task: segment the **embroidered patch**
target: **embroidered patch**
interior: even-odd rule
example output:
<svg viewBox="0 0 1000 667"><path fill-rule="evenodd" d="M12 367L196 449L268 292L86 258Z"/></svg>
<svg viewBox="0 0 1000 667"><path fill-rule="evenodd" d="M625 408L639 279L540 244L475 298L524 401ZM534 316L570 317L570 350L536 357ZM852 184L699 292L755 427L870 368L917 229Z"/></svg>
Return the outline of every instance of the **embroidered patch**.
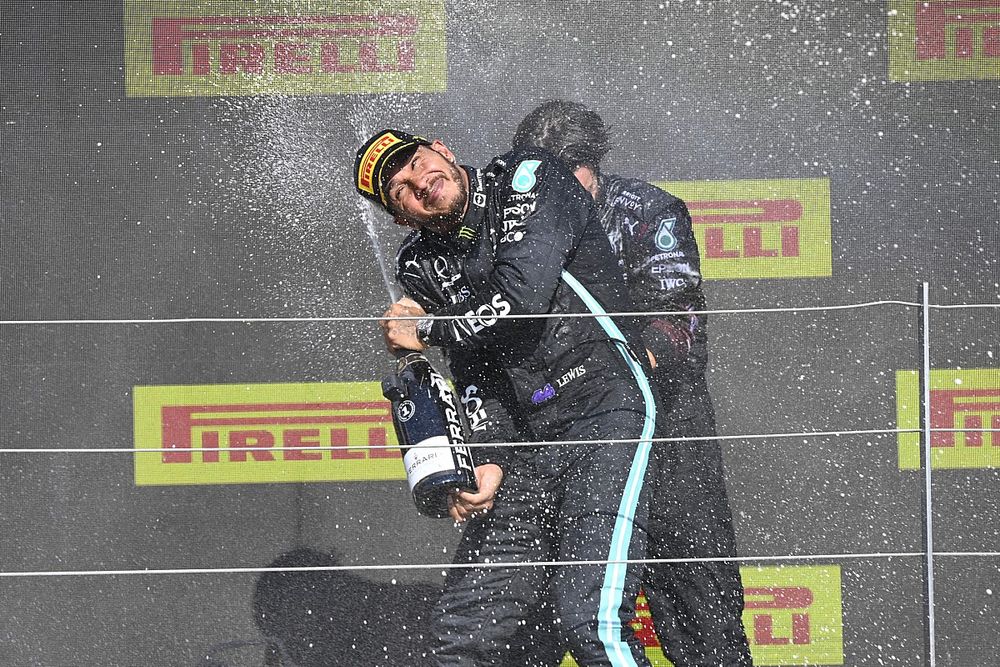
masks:
<svg viewBox="0 0 1000 667"><path fill-rule="evenodd" d="M655 244L661 251L668 251L674 249L677 245L677 240L673 232L677 219L674 217L661 220L657 232L655 240Z"/></svg>
<svg viewBox="0 0 1000 667"><path fill-rule="evenodd" d="M545 386L539 389L535 390L532 396L532 403L537 405L549 400L556 396L556 389L550 384L546 384Z"/></svg>
<svg viewBox="0 0 1000 667"><path fill-rule="evenodd" d="M528 193L536 184L536 179L535 172L539 165L541 164L539 160L524 160L518 166L515 171L512 181L512 186L515 191L521 193Z"/></svg>

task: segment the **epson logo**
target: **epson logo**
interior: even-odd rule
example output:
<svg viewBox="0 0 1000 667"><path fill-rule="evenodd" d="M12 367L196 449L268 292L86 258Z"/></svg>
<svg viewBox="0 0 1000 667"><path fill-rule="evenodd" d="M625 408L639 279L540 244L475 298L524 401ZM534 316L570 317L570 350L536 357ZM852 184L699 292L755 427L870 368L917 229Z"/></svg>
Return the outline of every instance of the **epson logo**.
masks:
<svg viewBox="0 0 1000 667"><path fill-rule="evenodd" d="M535 210L536 206L536 202L525 202L527 203L518 204L513 206L505 207L503 211L503 217L505 221L511 218L524 218Z"/></svg>

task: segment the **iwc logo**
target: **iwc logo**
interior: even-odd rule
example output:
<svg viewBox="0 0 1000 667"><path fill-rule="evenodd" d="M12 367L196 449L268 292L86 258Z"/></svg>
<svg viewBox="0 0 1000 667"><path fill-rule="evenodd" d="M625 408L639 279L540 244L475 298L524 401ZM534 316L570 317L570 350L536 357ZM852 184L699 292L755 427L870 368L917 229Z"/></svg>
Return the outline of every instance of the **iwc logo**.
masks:
<svg viewBox="0 0 1000 667"><path fill-rule="evenodd" d="M405 422L411 419L415 413L415 406L413 402L409 400L404 400L397 406L396 415L400 422Z"/></svg>

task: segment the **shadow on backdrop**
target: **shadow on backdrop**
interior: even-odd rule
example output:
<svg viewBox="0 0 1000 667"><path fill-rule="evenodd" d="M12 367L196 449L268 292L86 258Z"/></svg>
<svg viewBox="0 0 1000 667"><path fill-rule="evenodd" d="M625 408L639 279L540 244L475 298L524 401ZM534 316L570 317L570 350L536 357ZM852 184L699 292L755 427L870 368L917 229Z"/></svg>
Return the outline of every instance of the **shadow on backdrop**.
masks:
<svg viewBox="0 0 1000 667"><path fill-rule="evenodd" d="M309 571L305 572L267 572L262 574L255 587L253 603L256 623L265 641L232 642L214 647L200 666L225 667L245 666L248 659L267 667L305 667L427 665L430 641L425 631L434 605L440 595L440 588L430 584L390 584L370 581L347 571ZM337 566L342 564L335 554L302 548L281 555L267 566L272 568Z"/></svg>

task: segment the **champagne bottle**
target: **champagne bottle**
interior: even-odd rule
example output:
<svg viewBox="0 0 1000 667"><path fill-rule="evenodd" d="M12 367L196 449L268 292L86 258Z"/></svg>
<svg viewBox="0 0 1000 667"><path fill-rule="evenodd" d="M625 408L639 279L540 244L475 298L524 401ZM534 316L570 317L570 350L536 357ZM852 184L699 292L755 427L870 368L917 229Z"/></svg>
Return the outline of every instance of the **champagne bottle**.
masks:
<svg viewBox="0 0 1000 667"><path fill-rule="evenodd" d="M423 353L413 351L399 356L395 372L385 377L382 382L382 393L392 404L393 423L402 454L408 482L416 507L421 514L438 518L448 516L447 495L455 491L478 491L471 451L465 444L459 401L443 376L436 371Z"/></svg>

